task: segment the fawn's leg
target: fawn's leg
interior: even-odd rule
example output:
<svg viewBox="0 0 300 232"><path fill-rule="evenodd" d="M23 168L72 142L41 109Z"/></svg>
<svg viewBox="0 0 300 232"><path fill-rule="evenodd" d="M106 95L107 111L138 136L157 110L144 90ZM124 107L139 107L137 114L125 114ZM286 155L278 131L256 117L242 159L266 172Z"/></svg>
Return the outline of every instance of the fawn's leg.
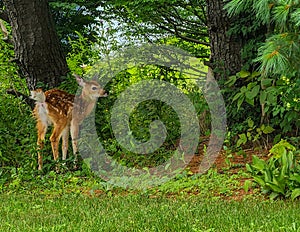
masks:
<svg viewBox="0 0 300 232"><path fill-rule="evenodd" d="M44 145L45 137L47 130L48 124L40 120L38 120L37 123L38 138L37 142L38 148L38 170L42 170L42 166L43 162L41 152L42 148L43 150Z"/></svg>
<svg viewBox="0 0 300 232"><path fill-rule="evenodd" d="M68 143L69 133L70 127L69 126L65 127L65 128L62 133L62 160L66 160L67 153L68 149Z"/></svg>
<svg viewBox="0 0 300 232"><path fill-rule="evenodd" d="M71 122L71 129L70 127L72 142L73 152L75 157L75 161L77 160L78 146L78 141L79 129L79 125L77 121L73 120Z"/></svg>
<svg viewBox="0 0 300 232"><path fill-rule="evenodd" d="M59 156L59 152L58 150L59 146L59 142L62 135L62 133L66 126L65 124L54 124L54 128L51 136L50 137L50 138L52 149L54 160L57 161Z"/></svg>

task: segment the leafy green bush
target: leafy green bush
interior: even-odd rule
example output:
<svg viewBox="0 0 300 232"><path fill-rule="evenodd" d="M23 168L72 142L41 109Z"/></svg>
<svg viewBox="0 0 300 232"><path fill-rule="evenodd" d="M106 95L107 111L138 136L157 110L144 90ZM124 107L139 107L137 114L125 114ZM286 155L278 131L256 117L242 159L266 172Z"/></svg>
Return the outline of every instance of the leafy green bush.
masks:
<svg viewBox="0 0 300 232"><path fill-rule="evenodd" d="M0 47L1 51L0 56L0 133L0 189L2 188L3 184L19 175L31 175L36 165L36 132L34 119L31 116L31 111L28 105L26 105L19 99L5 93L6 89L11 88L24 93L28 92L26 85L25 80L18 77L16 64L10 61L14 58L13 46L7 43L2 40L2 35L0 32Z"/></svg>
<svg viewBox="0 0 300 232"><path fill-rule="evenodd" d="M92 45L88 39L83 37L79 32L75 32L79 39L75 40L71 40L69 37L69 42L71 49L67 56L67 60L68 66L72 72L74 72L80 75L84 74L86 68L89 68L89 64L90 66L95 60L99 59L99 56L97 51L92 49Z"/></svg>
<svg viewBox="0 0 300 232"><path fill-rule="evenodd" d="M13 173L18 173L19 168L25 169L30 171L35 170L36 162L35 152L36 148L35 124L34 120L31 116L31 112L29 107L21 102L20 100L13 97L5 94L1 94L0 101L0 169L1 181L8 177Z"/></svg>
<svg viewBox="0 0 300 232"><path fill-rule="evenodd" d="M253 156L253 160L252 164L247 164L247 170L252 173L253 180L261 186L263 193L270 194L271 199L281 196L294 199L300 196L300 170L299 155L296 151L296 148L286 141L282 139L280 142L273 146L271 150L270 149L271 158L266 161L255 156Z"/></svg>
<svg viewBox="0 0 300 232"><path fill-rule="evenodd" d="M297 135L297 131L300 126L299 116L300 110L299 106L300 96L298 91L300 82L297 78L288 78L283 75L266 78L258 72L251 73L247 71L242 71L228 78L226 84L226 90L224 90L226 96L227 106L227 116L230 118L229 123L230 132L238 137L235 142L239 144L244 144L247 142L255 142L262 140L264 144L266 144L274 139L277 131L277 135L283 137L287 135ZM236 86L236 83L242 83L242 86ZM229 105L229 101L235 103L235 105ZM247 112L247 117L245 117L245 112Z"/></svg>
<svg viewBox="0 0 300 232"><path fill-rule="evenodd" d="M229 128L243 127L239 132L245 131L245 123L241 126L246 112L251 119L255 120L255 125L259 126L264 123L280 132L282 135L295 136L299 136L299 132L300 123L299 119L300 109L300 83L299 56L300 52L299 45L299 22L300 16L299 11L300 1L272 1L272 3L265 1L234 0L227 3L225 8L231 16L238 16L242 18L236 26L231 29L235 34L246 36L254 33L261 40L255 41L248 41L245 51L250 51L250 55L246 54L250 59L246 59L248 65L244 68L260 72L253 72L241 71L237 75L230 77L227 83L230 87L228 93L228 103L233 101L236 102L237 110L232 107L228 107L228 118L234 118L235 120ZM258 29L259 33L254 32ZM253 55L250 50L254 51Z"/></svg>

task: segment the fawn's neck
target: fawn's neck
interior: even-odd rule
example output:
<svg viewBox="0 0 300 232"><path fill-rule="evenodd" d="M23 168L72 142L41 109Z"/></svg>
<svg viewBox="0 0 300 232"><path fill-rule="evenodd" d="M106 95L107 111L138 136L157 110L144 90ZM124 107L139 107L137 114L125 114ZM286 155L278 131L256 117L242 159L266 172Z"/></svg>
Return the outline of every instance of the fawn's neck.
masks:
<svg viewBox="0 0 300 232"><path fill-rule="evenodd" d="M75 98L73 113L74 114L73 117L74 117L79 121L81 121L91 113L94 108L95 104L96 104L97 100L96 98L91 98L90 96L86 96L83 94L79 95L81 96Z"/></svg>

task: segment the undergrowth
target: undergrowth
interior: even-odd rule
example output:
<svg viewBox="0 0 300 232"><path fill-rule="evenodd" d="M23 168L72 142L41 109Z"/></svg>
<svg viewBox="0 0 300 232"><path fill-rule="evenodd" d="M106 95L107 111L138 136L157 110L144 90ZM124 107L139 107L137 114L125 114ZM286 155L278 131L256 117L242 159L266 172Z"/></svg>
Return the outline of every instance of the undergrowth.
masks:
<svg viewBox="0 0 300 232"><path fill-rule="evenodd" d="M30 179L27 174L22 177L22 169L10 181L3 184L0 187L2 193L34 194L50 196L61 196L65 194L74 194L94 196L101 194L105 195L134 194L157 197L162 196L178 196L199 195L205 198L213 198L232 197L236 196L243 187L238 179L248 177L249 175L243 171L236 174L228 173L230 172L218 173L216 169L211 169L208 173L200 175L200 174L193 175L188 171L184 171L173 179L161 185L143 189L126 189L119 187L108 181L104 181L93 173L86 170L72 172L68 171L64 173L56 173L54 170L42 175L40 174L32 175Z"/></svg>

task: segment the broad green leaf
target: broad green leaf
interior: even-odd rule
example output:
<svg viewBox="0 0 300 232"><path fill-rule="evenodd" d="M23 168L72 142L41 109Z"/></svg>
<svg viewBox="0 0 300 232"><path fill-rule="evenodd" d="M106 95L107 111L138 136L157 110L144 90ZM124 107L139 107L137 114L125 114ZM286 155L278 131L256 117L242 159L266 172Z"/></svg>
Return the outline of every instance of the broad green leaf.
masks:
<svg viewBox="0 0 300 232"><path fill-rule="evenodd" d="M243 97L239 98L238 103L237 101L238 110L239 110L241 106L245 99L245 96L241 96Z"/></svg>
<svg viewBox="0 0 300 232"><path fill-rule="evenodd" d="M256 128L256 132L259 134L261 134L262 129L260 128Z"/></svg>
<svg viewBox="0 0 300 232"><path fill-rule="evenodd" d="M266 100L267 94L265 91L261 91L260 94L260 104L264 104Z"/></svg>
<svg viewBox="0 0 300 232"><path fill-rule="evenodd" d="M276 95L272 93L268 93L267 96L267 101L269 104L273 104L273 105L277 103L277 96Z"/></svg>
<svg viewBox="0 0 300 232"><path fill-rule="evenodd" d="M285 140L281 140L279 143L274 145L274 147L281 146L282 146L288 149L289 150L294 151L297 149L295 147Z"/></svg>
<svg viewBox="0 0 300 232"><path fill-rule="evenodd" d="M233 101L235 101L241 97L242 93L241 92L237 93L233 98Z"/></svg>
<svg viewBox="0 0 300 232"><path fill-rule="evenodd" d="M273 80L274 79L262 79L261 82L262 86L267 87L268 87L272 84Z"/></svg>
<svg viewBox="0 0 300 232"><path fill-rule="evenodd" d="M253 172L252 167L251 169L251 165L247 164L246 165L246 170L249 172Z"/></svg>
<svg viewBox="0 0 300 232"><path fill-rule="evenodd" d="M251 76L251 77L255 78L253 77L257 77L261 75L261 73L256 71L252 73Z"/></svg>
<svg viewBox="0 0 300 232"><path fill-rule="evenodd" d="M288 174L287 169L287 165L285 164L286 165L282 165L279 177L279 180L280 182L283 181L285 182L286 177ZM286 183L281 183L284 184Z"/></svg>
<svg viewBox="0 0 300 232"><path fill-rule="evenodd" d="M267 126L262 130L264 134L269 134L275 131L275 129L270 126Z"/></svg>
<svg viewBox="0 0 300 232"><path fill-rule="evenodd" d="M265 182L272 182L272 177L271 173L267 168L264 172L264 178Z"/></svg>
<svg viewBox="0 0 300 232"><path fill-rule="evenodd" d="M251 90L256 86L258 86L258 83L256 82L250 82L247 86L247 90L250 91Z"/></svg>
<svg viewBox="0 0 300 232"><path fill-rule="evenodd" d="M252 184L251 180L247 180L244 182L244 186L243 187L245 192L248 192L249 190L250 187L251 189Z"/></svg>
<svg viewBox="0 0 300 232"><path fill-rule="evenodd" d="M274 137L273 144L275 144L279 142L281 138L281 136L283 135L279 134Z"/></svg>
<svg viewBox="0 0 300 232"><path fill-rule="evenodd" d="M249 90L245 87L247 86L242 86L240 90L240 92L244 94L245 93Z"/></svg>
<svg viewBox="0 0 300 232"><path fill-rule="evenodd" d="M237 74L237 75L242 78L246 78L246 77L250 76L251 73L248 71L243 70L241 71Z"/></svg>
<svg viewBox="0 0 300 232"><path fill-rule="evenodd" d="M271 201L272 200L276 199L279 195L278 193L274 192L272 192L269 197L270 197Z"/></svg>
<svg viewBox="0 0 300 232"><path fill-rule="evenodd" d="M284 190L280 188L281 187L275 184L271 183L267 182L269 183L266 183L266 186L270 187L270 189L274 192L275 192L279 193L284 194Z"/></svg>
<svg viewBox="0 0 300 232"><path fill-rule="evenodd" d="M300 175L299 174L295 174L289 178L291 179L289 180L292 180L298 182L300 185Z"/></svg>
<svg viewBox="0 0 300 232"><path fill-rule="evenodd" d="M280 157L281 163L283 167L287 167L288 161L287 157L287 153L285 152L284 152L281 157L281 159Z"/></svg>
<svg viewBox="0 0 300 232"><path fill-rule="evenodd" d="M249 128L253 128L254 126L254 122L250 117L247 121L248 125Z"/></svg>
<svg viewBox="0 0 300 232"><path fill-rule="evenodd" d="M235 76L230 76L226 82L225 81L225 85L228 85L230 87L234 85L237 79L238 78L234 75Z"/></svg>
<svg viewBox="0 0 300 232"><path fill-rule="evenodd" d="M300 188L297 188L293 190L291 195L291 199L293 200L300 196Z"/></svg>
<svg viewBox="0 0 300 232"><path fill-rule="evenodd" d="M268 168L272 170L274 170L276 168L276 164L274 163L277 163L278 158L274 157L271 157L268 161Z"/></svg>
<svg viewBox="0 0 300 232"><path fill-rule="evenodd" d="M248 131L247 133L247 137L250 142L252 140L252 136L251 132Z"/></svg>
<svg viewBox="0 0 300 232"><path fill-rule="evenodd" d="M255 182L256 182L261 186L263 187L267 184L265 182L262 178L255 176L253 178Z"/></svg>
<svg viewBox="0 0 300 232"><path fill-rule="evenodd" d="M269 112L270 106L266 105L268 106L265 106L265 113Z"/></svg>
<svg viewBox="0 0 300 232"><path fill-rule="evenodd" d="M237 135L239 136L239 138L237 142L237 146L239 147L241 145L246 143L247 141L247 137L245 133Z"/></svg>
<svg viewBox="0 0 300 232"><path fill-rule="evenodd" d="M296 149L296 148L285 140L281 140L280 142L276 144L270 149L270 153L278 157L280 157L285 151L285 153L287 152L286 148L287 149L291 151L295 151Z"/></svg>
<svg viewBox="0 0 300 232"><path fill-rule="evenodd" d="M254 106L254 98L248 98L246 97L245 101L252 106Z"/></svg>
<svg viewBox="0 0 300 232"><path fill-rule="evenodd" d="M246 98L250 99L254 99L258 94L259 93L260 87L259 85L255 85L252 89L252 90L245 93L246 97Z"/></svg>
<svg viewBox="0 0 300 232"><path fill-rule="evenodd" d="M276 86L280 86L285 84L285 81L281 79L277 79L279 80L276 80Z"/></svg>
<svg viewBox="0 0 300 232"><path fill-rule="evenodd" d="M251 166L256 169L260 171L264 170L266 163L264 160L258 158L257 156L253 155L252 160L252 164Z"/></svg>
<svg viewBox="0 0 300 232"><path fill-rule="evenodd" d="M274 94L278 92L278 88L273 86L268 87L266 90L268 93L274 93Z"/></svg>

